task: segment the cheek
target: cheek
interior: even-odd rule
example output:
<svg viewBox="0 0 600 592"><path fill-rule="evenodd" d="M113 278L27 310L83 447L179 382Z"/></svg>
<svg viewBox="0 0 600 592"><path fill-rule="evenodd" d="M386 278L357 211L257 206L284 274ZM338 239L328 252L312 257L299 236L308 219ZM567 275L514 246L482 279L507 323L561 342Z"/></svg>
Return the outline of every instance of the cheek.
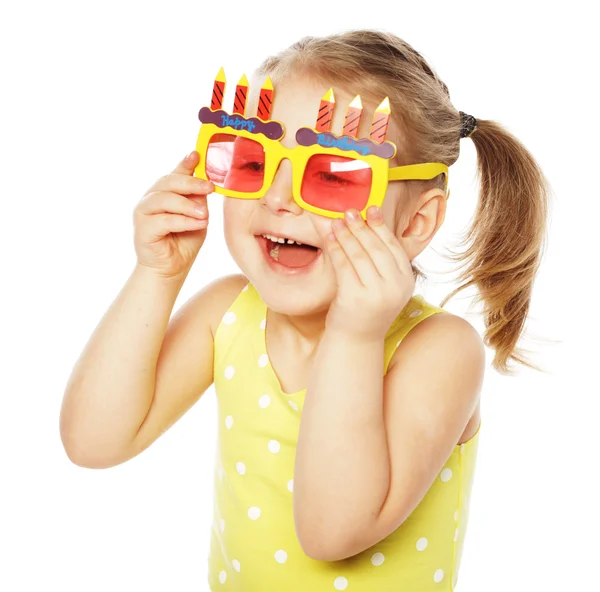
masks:
<svg viewBox="0 0 600 592"><path fill-rule="evenodd" d="M321 240L321 244L325 244L326 237L332 230L332 226L333 218L330 218L309 212L305 212L311 220L311 223L315 230L318 236Z"/></svg>
<svg viewBox="0 0 600 592"><path fill-rule="evenodd" d="M229 198L225 198L223 206L223 221L224 231L226 238L238 237L249 232L249 225L248 223L257 204L256 200L248 200Z"/></svg>

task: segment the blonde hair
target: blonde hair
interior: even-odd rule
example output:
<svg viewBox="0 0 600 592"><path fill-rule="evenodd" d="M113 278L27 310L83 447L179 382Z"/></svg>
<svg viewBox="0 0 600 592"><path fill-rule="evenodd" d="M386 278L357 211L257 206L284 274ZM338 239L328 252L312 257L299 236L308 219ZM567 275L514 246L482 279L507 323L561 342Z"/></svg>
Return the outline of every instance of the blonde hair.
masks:
<svg viewBox="0 0 600 592"><path fill-rule="evenodd" d="M477 119L477 129L470 137L476 147L480 188L479 200L472 223L460 245L469 246L463 253L455 253L450 259L459 263L461 285L446 296L440 306L461 291L473 285L477 288L476 302L482 302L485 330L484 343L495 350L492 366L501 374L512 374L507 361L512 360L534 369L540 369L526 360L517 346L528 314L533 284L546 243L549 184L533 157L515 137L494 121ZM368 30L359 30L323 37L306 37L275 56L267 58L259 68L258 75L269 75L275 80L282 80L289 74L304 70L310 77L375 100L389 95L394 119L400 131L397 141L400 164L439 162L450 166L458 159L462 118L451 102L448 88L420 54L407 43L393 34ZM426 184L446 190L444 174ZM413 264L413 271L417 279L427 277Z"/></svg>

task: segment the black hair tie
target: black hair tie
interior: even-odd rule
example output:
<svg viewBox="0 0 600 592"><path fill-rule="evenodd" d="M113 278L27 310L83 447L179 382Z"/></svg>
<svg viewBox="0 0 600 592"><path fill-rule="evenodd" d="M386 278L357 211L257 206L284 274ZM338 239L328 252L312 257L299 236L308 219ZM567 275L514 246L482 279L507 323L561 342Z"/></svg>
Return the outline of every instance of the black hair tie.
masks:
<svg viewBox="0 0 600 592"><path fill-rule="evenodd" d="M461 125L462 125L460 138L470 137L477 128L477 122L476 118L461 111L459 112L461 119Z"/></svg>

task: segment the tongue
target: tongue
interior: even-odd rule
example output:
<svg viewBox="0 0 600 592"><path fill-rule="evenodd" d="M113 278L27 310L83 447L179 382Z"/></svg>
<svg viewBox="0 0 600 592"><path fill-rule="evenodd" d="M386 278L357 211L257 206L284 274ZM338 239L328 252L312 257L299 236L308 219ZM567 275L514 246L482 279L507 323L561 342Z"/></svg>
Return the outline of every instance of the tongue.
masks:
<svg viewBox="0 0 600 592"><path fill-rule="evenodd" d="M306 266L316 259L318 255L318 249L307 246L302 246L295 244L281 244L279 250L277 261L285 266L295 268Z"/></svg>

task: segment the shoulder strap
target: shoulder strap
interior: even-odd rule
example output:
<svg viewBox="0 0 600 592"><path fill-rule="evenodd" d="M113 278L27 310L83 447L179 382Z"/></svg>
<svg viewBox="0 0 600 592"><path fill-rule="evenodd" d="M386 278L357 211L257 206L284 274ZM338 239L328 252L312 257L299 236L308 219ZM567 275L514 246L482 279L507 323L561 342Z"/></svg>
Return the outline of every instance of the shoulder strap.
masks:
<svg viewBox="0 0 600 592"><path fill-rule="evenodd" d="M392 324L386 335L384 349L384 374L387 373L389 364L398 345L414 327L427 318L435 314L446 312L443 308L430 304L420 295L414 295Z"/></svg>

